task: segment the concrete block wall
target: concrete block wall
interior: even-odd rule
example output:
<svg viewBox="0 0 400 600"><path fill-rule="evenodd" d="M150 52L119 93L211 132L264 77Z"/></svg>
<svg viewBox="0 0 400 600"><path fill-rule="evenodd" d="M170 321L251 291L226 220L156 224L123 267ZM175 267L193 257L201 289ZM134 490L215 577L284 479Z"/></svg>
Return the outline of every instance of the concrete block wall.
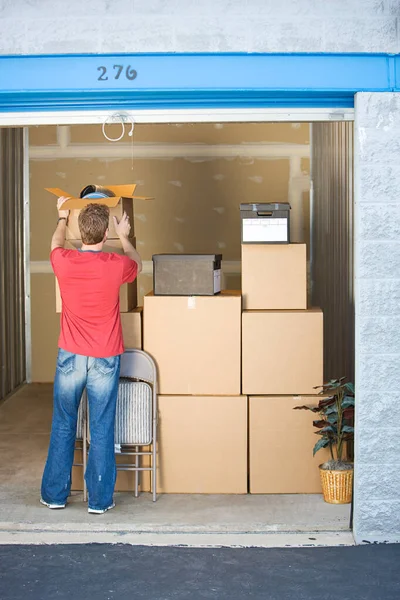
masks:
<svg viewBox="0 0 400 600"><path fill-rule="evenodd" d="M400 470L398 464L400 453L399 425L400 421L400 154L400 93L361 93L356 95L355 146L355 257L356 291L356 389L357 395L355 498L354 524L356 541L400 541Z"/></svg>
<svg viewBox="0 0 400 600"><path fill-rule="evenodd" d="M124 53L149 52L325 52L376 52L395 53L400 51L400 37L398 28L399 0L279 0L143 0L71 0L67 3L63 0L0 0L0 54Z"/></svg>

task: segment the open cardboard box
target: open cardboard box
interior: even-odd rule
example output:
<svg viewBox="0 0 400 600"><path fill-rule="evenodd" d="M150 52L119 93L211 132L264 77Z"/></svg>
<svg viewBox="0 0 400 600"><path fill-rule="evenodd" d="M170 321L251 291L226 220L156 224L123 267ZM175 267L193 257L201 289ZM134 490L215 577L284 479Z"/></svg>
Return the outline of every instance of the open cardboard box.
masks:
<svg viewBox="0 0 400 600"><path fill-rule="evenodd" d="M70 211L66 232L66 239L71 240L77 240L81 239L78 223L79 211L90 203L103 204L109 207L110 211L109 230L108 239L117 239L118 237L115 231L113 217L115 216L119 221L125 211L130 219L131 227L130 237L134 237L134 218L133 199L148 200L152 197L140 196L134 196L136 184L128 184L126 185L108 185L100 186L112 192L115 196L102 198L86 198L74 197L69 193L59 188L45 188L45 190L58 197L64 196L68 198L63 205L63 209Z"/></svg>

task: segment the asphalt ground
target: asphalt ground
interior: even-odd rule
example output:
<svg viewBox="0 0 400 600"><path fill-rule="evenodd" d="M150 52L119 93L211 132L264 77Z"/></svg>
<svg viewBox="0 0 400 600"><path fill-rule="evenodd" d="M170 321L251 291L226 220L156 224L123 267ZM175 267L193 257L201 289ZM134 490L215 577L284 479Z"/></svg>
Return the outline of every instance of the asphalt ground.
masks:
<svg viewBox="0 0 400 600"><path fill-rule="evenodd" d="M369 545L354 547L308 548L210 548L160 547L96 544L80 545L0 545L0 600L140 600L192 600L203 599L234 600L244 598L270 600L400 600L400 545Z"/></svg>

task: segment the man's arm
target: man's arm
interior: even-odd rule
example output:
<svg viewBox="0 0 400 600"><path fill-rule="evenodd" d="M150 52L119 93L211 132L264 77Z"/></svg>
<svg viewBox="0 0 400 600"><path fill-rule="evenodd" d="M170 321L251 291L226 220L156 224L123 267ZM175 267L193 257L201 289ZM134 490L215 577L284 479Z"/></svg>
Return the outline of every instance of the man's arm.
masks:
<svg viewBox="0 0 400 600"><path fill-rule="evenodd" d="M142 261L140 256L134 247L131 243L129 239L129 235L131 227L129 222L129 218L126 213L124 213L119 223L118 222L115 216L114 218L115 230L121 242L122 247L126 256L137 263L137 273L139 274L142 270Z"/></svg>
<svg viewBox="0 0 400 600"><path fill-rule="evenodd" d="M56 229L52 237L51 244L51 251L59 247L63 248L65 243L66 231L67 221L69 214L69 210L61 210L61 205L68 199L64 197L60 197L57 202L58 213L59 219L63 219L58 221Z"/></svg>

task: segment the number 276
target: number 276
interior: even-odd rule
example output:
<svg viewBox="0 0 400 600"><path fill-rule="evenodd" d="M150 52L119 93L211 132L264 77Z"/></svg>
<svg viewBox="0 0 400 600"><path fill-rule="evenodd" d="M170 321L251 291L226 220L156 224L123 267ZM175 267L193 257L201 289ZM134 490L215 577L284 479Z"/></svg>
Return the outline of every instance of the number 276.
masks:
<svg viewBox="0 0 400 600"><path fill-rule="evenodd" d="M137 76L137 71L131 68L130 65L125 68L125 77L129 80L134 80ZM98 77L98 81L107 81L109 76L106 76L107 68L103 66L101 66L96 69L101 72L100 76ZM116 72L114 77L117 81L120 77L120 76L124 69L124 65L114 65L113 68Z"/></svg>

